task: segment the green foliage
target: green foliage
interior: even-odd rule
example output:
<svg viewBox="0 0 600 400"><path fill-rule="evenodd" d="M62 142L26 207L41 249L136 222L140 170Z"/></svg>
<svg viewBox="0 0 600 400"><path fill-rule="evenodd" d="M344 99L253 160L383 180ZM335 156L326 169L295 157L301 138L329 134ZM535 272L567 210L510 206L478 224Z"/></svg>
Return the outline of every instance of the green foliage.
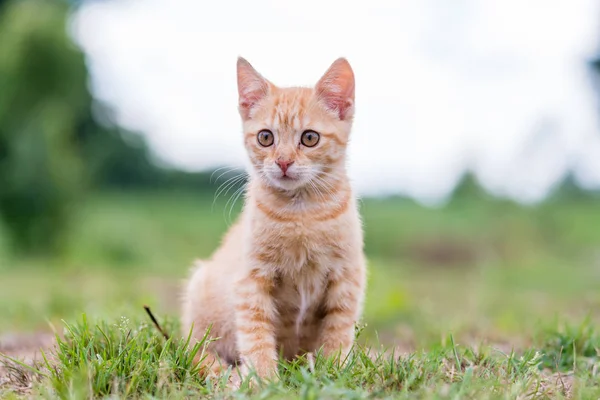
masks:
<svg viewBox="0 0 600 400"><path fill-rule="evenodd" d="M25 251L53 252L61 247L69 221L80 195L82 184L82 165L76 142L76 129L81 115L89 105L90 99L86 89L86 72L81 53L73 47L65 29L66 5L57 1L23 0L6 3L0 16L0 104L0 212L11 234L16 248Z"/></svg>
<svg viewBox="0 0 600 400"><path fill-rule="evenodd" d="M600 361L596 353L599 343L597 245L600 239L600 211L594 202L569 200L554 201L534 209L504 202L463 200L449 203L445 209L424 208L405 200L364 199L361 203L365 224L369 265L369 283L364 315L367 325L354 359L347 368L318 356L315 360L315 372L311 372L306 360L281 364L281 379L255 390L243 385L240 391L232 392L221 382L205 382L192 375L184 360L175 356L185 341L172 341L170 351L164 352L166 344L153 327L144 325L142 304L149 304L161 315L178 315L181 284L194 257L207 257L218 244L227 226L226 198L215 201L203 195L170 191L165 193L129 192L93 197L81 211L85 223L74 230L74 240L61 264L41 270L21 262L0 272L0 331L48 330L46 321L62 327L61 319L72 321L84 312L99 322L69 324L55 356L47 356L55 371L39 367L46 376L28 394L67 398L108 397L109 390L119 397L188 398L192 397L227 398L531 398L599 398ZM390 352L361 346L376 339L391 346ZM169 333L177 332L176 323L167 323ZM129 324L119 319L125 314L133 322ZM590 313L590 321L579 324ZM472 249L458 252L453 247ZM557 319L550 329L542 329Z"/></svg>
<svg viewBox="0 0 600 400"><path fill-rule="evenodd" d="M578 325L564 324L557 329L545 331L542 337L541 350L543 355L542 360L542 366L553 370L566 371L580 369L586 370L600 363L600 335L595 327L590 320L587 320Z"/></svg>
<svg viewBox="0 0 600 400"><path fill-rule="evenodd" d="M73 387L87 392L84 397L117 394L125 396L138 396L142 394L163 395L174 388L195 387L200 390L202 386L198 379L198 371L193 361L195 356L204 349L204 341L190 345L190 338L165 341L162 337L155 335L154 327L143 324L134 327L124 316L118 323L110 325L104 321L91 326L85 315L79 324L66 324L64 338L57 337L57 350L52 355L53 361L45 360L52 388L59 397L68 397L73 395ZM170 323L166 328L173 328Z"/></svg>
<svg viewBox="0 0 600 400"><path fill-rule="evenodd" d="M114 117L110 109L99 104L94 104L94 115L104 123L100 125L92 115L91 110L85 117L78 130L78 140L81 146L81 153L85 161L89 180L93 185L95 189L103 190L110 189L129 190L150 189L173 189L206 190L209 185L210 173L188 173L159 167L152 162L152 155L146 143L141 135L123 130L115 126Z"/></svg>
<svg viewBox="0 0 600 400"><path fill-rule="evenodd" d="M490 200L491 196L486 192L475 175L471 172L465 173L457 184L452 194L452 201L471 200L477 199L482 200Z"/></svg>
<svg viewBox="0 0 600 400"><path fill-rule="evenodd" d="M5 365L25 376L33 374L33 394L51 398L187 398L200 396L210 398L304 399L425 398L542 398L567 396L577 394L571 387L565 387L540 370L540 354L532 349L523 352L504 354L486 346L472 347L459 345L451 341L426 351L403 354L356 344L348 359L327 358L318 353L313 357L302 357L290 362L280 361L278 380L251 382L255 374L241 380L237 370L231 370L219 380L201 380L192 361L195 354L203 349L203 342L189 347L189 340L164 340L154 328L143 323L131 324L124 316L116 323L101 322L92 326L85 317L78 324L66 324L65 338L57 338L58 346L47 356L43 365L28 367L5 357L0 359ZM580 393L599 393L594 388L595 376L581 375ZM168 324L169 329L175 330L174 324Z"/></svg>
<svg viewBox="0 0 600 400"><path fill-rule="evenodd" d="M87 89L87 72L82 54L73 44L67 33L68 5L63 1L25 0L5 3L0 18L0 121L0 214L11 235L13 248L23 254L42 253L55 253L63 249L67 241L70 224L77 216L86 187L105 188L173 188L206 189L209 183L208 174L193 174L162 169L153 164L147 146L139 135L114 128L110 109L96 103L92 109L92 101ZM104 121L103 125L98 123L94 115Z"/></svg>

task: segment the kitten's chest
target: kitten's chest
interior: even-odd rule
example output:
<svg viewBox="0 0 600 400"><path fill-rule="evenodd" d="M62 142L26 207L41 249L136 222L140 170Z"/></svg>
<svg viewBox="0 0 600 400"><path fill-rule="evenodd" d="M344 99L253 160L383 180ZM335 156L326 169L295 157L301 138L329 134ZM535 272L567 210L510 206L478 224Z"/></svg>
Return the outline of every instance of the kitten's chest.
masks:
<svg viewBox="0 0 600 400"><path fill-rule="evenodd" d="M279 225L267 228L271 233L271 240L265 241L259 244L259 254L261 259L283 273L292 273L297 276L302 275L327 272L320 270L325 270L342 258L346 244L342 237L336 233L336 229L329 224L306 224L299 222L283 225Z"/></svg>
<svg viewBox="0 0 600 400"><path fill-rule="evenodd" d="M327 286L327 280L331 269L336 267L341 261L332 254L332 249L338 247L326 230L321 230L319 226L314 225L309 227L302 224L295 224L280 231L279 240L274 251L277 255L278 262L274 266L277 271L276 288L274 295L280 314L283 318L282 324L292 328L298 333L301 329L304 322L312 320L317 313L323 302Z"/></svg>
<svg viewBox="0 0 600 400"><path fill-rule="evenodd" d="M280 275L277 280L276 288L273 294L275 302L277 306L279 314L282 318L281 323L298 332L305 320L312 320L319 311L323 303L326 294L327 282L327 273L323 270L313 270L310 274L292 275Z"/></svg>

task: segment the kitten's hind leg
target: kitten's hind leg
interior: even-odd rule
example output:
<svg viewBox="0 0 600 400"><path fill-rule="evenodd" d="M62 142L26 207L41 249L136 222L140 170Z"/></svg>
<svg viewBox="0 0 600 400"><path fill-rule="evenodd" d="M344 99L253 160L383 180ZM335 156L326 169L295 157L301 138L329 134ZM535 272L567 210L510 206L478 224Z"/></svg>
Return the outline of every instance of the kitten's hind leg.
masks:
<svg viewBox="0 0 600 400"><path fill-rule="evenodd" d="M218 376L225 372L236 359L236 354L233 325L234 321L233 313L229 310L227 298L223 296L222 284L212 272L219 269L212 268L210 263L197 261L186 286L182 310L182 337L191 337L190 346L198 342L202 344L195 357L194 361L198 368L200 375L204 377L211 375Z"/></svg>

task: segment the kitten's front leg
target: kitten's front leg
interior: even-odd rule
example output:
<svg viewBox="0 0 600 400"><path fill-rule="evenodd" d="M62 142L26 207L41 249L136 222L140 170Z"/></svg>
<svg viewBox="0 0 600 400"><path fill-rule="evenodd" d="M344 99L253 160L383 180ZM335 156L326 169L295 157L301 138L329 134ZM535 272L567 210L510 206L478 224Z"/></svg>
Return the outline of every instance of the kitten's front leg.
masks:
<svg viewBox="0 0 600 400"><path fill-rule="evenodd" d="M360 316L364 294L364 288L366 279L364 266L360 265L354 268L340 268L330 274L324 306L324 317L322 325L320 342L325 356L340 355L341 362L345 360L351 349L355 338L355 326Z"/></svg>
<svg viewBox="0 0 600 400"><path fill-rule="evenodd" d="M261 378L273 377L277 368L277 358L275 328L275 320L277 312L271 293L274 283L273 277L268 276L263 273L258 268L250 270L236 285L236 316L237 344L241 358L245 368L253 367Z"/></svg>

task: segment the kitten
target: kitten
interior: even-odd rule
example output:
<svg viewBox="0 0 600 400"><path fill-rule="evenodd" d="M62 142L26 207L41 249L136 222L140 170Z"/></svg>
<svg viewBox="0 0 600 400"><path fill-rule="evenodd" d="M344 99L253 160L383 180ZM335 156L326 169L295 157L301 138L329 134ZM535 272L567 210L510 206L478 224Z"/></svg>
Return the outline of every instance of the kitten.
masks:
<svg viewBox="0 0 600 400"><path fill-rule="evenodd" d="M198 262L187 285L183 309L183 332L186 336L193 328L193 337L199 341L212 324L210 336L218 339L210 344L209 353L203 364L207 373L219 373L221 364L241 361L245 369L252 366L260 377L272 377L276 371L278 354L289 360L300 354L322 350L326 356L337 355L344 359L353 345L356 324L361 314L366 278L366 272L361 221L345 167L347 146L354 114L354 75L349 63L343 57L335 61L314 88L279 88L264 78L245 60L239 57L237 64L239 110L243 124L244 142L252 165L243 212L210 260Z"/></svg>

